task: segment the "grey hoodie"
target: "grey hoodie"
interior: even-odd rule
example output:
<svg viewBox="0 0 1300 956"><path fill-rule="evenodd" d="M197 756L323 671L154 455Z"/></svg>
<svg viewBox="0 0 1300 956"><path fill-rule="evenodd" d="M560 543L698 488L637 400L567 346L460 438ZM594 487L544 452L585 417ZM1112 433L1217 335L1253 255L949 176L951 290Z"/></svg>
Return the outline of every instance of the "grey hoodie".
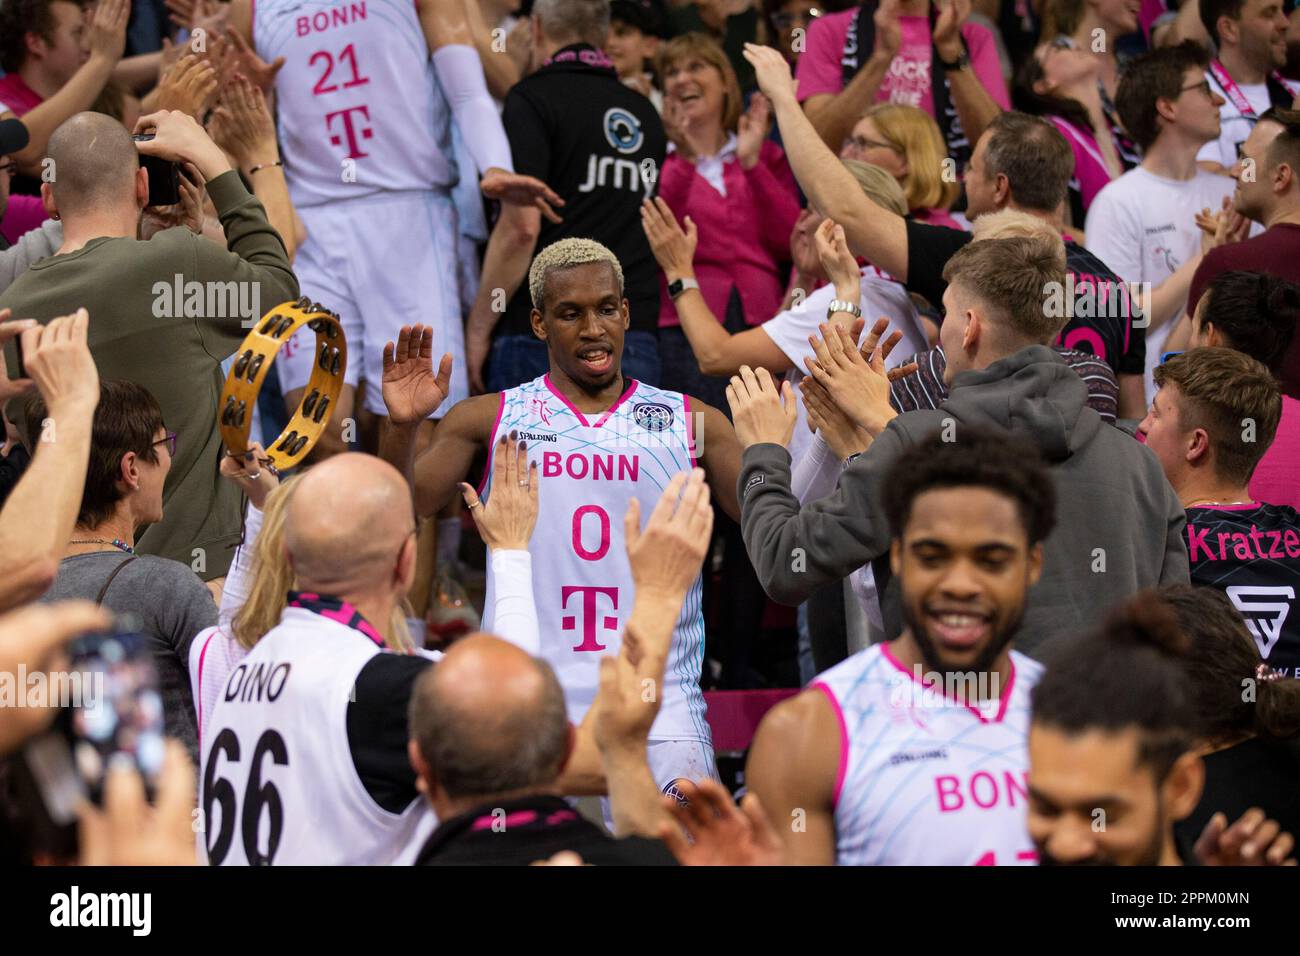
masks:
<svg viewBox="0 0 1300 956"><path fill-rule="evenodd" d="M928 439L947 425L959 439L963 424L1007 430L1036 445L1050 464L1057 486L1057 524L1045 543L1043 576L1030 593L1025 618L1016 640L1017 649L1032 655L1050 638L1074 635L1095 625L1109 608L1143 588L1189 581L1184 511L1152 451L1107 423L1086 405L1088 388L1052 348L1032 345L981 370L958 374L948 399L938 409L908 412L895 418L866 451L843 471L834 494L801 507L790 489L790 456L780 445L760 444L746 449L739 479L742 531L750 558L767 593L779 602L795 605L817 589L888 553L891 538L881 501L884 478L904 449ZM897 580L881 588L886 634L894 638L902 629ZM887 564L876 564L879 584Z"/></svg>

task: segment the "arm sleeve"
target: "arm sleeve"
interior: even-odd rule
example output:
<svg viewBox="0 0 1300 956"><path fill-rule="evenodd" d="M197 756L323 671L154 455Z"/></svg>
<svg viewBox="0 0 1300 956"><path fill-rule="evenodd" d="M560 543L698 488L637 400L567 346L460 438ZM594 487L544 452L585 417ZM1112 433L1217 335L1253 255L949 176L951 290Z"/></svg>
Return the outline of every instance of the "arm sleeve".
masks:
<svg viewBox="0 0 1300 956"><path fill-rule="evenodd" d="M149 241L187 242L195 261L194 279L201 282L248 284L254 295L256 319L277 304L299 298L299 285L288 258L283 241L268 219L263 204L247 190L236 171L231 170L206 183L208 191L220 219L227 241L227 251L182 227L167 230ZM205 349L215 360L221 361L232 353L248 332L238 308L231 308L227 318L195 319L196 328Z"/></svg>
<svg viewBox="0 0 1300 956"><path fill-rule="evenodd" d="M62 245L63 237L62 221L46 220L41 226L26 233L10 248L0 253L0 294L30 266L52 255Z"/></svg>
<svg viewBox="0 0 1300 956"><path fill-rule="evenodd" d="M531 553L526 550L498 550L490 554L496 588L494 608L493 627L496 634L534 656L540 655L540 636L532 583Z"/></svg>
<svg viewBox="0 0 1300 956"><path fill-rule="evenodd" d="M888 549L890 538L881 500L885 476L907 441L895 420L876 438L871 447L844 470L833 495L801 507L791 490L790 457L786 449L774 444L756 444L745 451L738 483L742 533L752 564L767 594L778 602L793 605L805 600L817 587L842 579Z"/></svg>
<svg viewBox="0 0 1300 956"><path fill-rule="evenodd" d="M961 31L966 42L971 60L971 66L976 76L993 101L1005 111L1011 108L1010 99L992 34L982 24L968 23L963 26Z"/></svg>
<svg viewBox="0 0 1300 956"><path fill-rule="evenodd" d="M453 117L480 174L493 167L513 171L510 145L495 105L488 91L481 61L476 50L468 45L453 44L441 47L432 55L436 75L450 105Z"/></svg>
<svg viewBox="0 0 1300 956"><path fill-rule="evenodd" d="M415 774L407 757L408 723L407 709L415 681L432 664L426 657L415 655L408 656L385 652L377 654L366 663L357 676L352 700L348 704L346 722L348 742L354 765L366 791L377 804L390 813L400 813L419 797Z"/></svg>
<svg viewBox="0 0 1300 956"><path fill-rule="evenodd" d="M263 521L263 512L249 502L246 515L243 541L237 548L226 579L219 608L219 624L224 629L228 629L233 618L246 601L251 587L251 562Z"/></svg>
<svg viewBox="0 0 1300 956"><path fill-rule="evenodd" d="M791 482L791 490L801 504L821 499L833 493L840 468L834 454L818 432L798 463L794 465Z"/></svg>

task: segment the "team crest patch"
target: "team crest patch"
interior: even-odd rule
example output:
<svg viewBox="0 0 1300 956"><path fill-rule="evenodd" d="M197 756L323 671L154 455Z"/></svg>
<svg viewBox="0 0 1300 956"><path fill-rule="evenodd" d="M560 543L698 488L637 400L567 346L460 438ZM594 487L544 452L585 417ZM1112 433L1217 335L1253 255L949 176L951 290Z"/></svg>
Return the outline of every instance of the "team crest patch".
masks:
<svg viewBox="0 0 1300 956"><path fill-rule="evenodd" d="M633 407L633 416L636 423L649 431L658 432L668 429L674 421L674 411L666 405L655 403L639 403Z"/></svg>
<svg viewBox="0 0 1300 956"><path fill-rule="evenodd" d="M682 788L679 784L690 782L680 778L675 778L663 787L661 792L665 795L675 799L680 807L685 807L689 805L689 798Z"/></svg>

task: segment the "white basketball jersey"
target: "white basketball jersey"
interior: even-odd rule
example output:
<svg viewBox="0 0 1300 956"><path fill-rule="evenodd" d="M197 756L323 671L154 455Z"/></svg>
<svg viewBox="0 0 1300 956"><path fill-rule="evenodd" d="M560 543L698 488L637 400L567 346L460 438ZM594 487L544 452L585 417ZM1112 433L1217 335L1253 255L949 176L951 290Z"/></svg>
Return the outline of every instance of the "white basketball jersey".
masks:
<svg viewBox="0 0 1300 956"><path fill-rule="evenodd" d="M599 658L618 652L635 593L623 533L623 520L631 497L639 498L642 521L646 521L673 475L694 467L694 426L688 397L629 380L627 390L607 412L589 419L566 400L545 376L501 393L501 404L489 449L492 455L498 435L517 431L540 475L539 516L529 547L533 557L533 581L543 656L553 667L565 691L570 720L579 722L592 702L599 685ZM699 683L704 650L701 584L698 578L686 597L667 661L661 707L649 737L712 742ZM484 629L491 631L495 584L489 570ZM481 498L489 498L492 463L489 457Z"/></svg>
<svg viewBox="0 0 1300 956"><path fill-rule="evenodd" d="M983 710L957 702L923 674L923 683L891 654L886 644L876 644L823 673L812 685L827 695L841 722L841 755L835 802L836 861L841 865L988 865L1033 864L1037 857L1027 831L1027 795L1029 696L1043 666L1013 651L1008 686L980 688L990 694Z"/></svg>
<svg viewBox="0 0 1300 956"><path fill-rule="evenodd" d="M280 622L235 666L205 723L200 782L207 858L214 865L379 865L413 860L422 835L431 831L433 815L425 800L417 797L400 815L388 812L373 801L358 776L347 738L347 710L359 671L376 655L384 652L375 635L303 607L286 607Z"/></svg>
<svg viewBox="0 0 1300 956"><path fill-rule="evenodd" d="M288 187L295 206L307 207L384 190L426 190L449 187L457 179L450 158L450 112L435 80L432 63L413 0L259 0L254 4L253 39L257 54L268 63L282 55L287 59L276 80L278 130Z"/></svg>

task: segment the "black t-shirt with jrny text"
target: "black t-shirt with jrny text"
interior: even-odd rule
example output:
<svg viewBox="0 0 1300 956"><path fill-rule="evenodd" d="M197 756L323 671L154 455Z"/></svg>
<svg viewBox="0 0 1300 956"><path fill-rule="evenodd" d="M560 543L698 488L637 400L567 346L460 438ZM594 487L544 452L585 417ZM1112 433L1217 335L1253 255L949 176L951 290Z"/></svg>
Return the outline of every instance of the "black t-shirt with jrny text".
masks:
<svg viewBox="0 0 1300 956"><path fill-rule="evenodd" d="M513 86L505 99L502 120L510 141L516 172L541 178L566 201L557 211L564 221L556 225L543 217L536 250L567 237L591 238L605 245L617 256L622 268L632 330L656 332L659 312L658 270L641 225L640 206L653 192L668 144L660 116L647 98L623 85L605 55L587 44L573 44L558 51L542 67ZM497 327L497 335L531 335L529 316L533 305L526 280L511 298Z"/></svg>

